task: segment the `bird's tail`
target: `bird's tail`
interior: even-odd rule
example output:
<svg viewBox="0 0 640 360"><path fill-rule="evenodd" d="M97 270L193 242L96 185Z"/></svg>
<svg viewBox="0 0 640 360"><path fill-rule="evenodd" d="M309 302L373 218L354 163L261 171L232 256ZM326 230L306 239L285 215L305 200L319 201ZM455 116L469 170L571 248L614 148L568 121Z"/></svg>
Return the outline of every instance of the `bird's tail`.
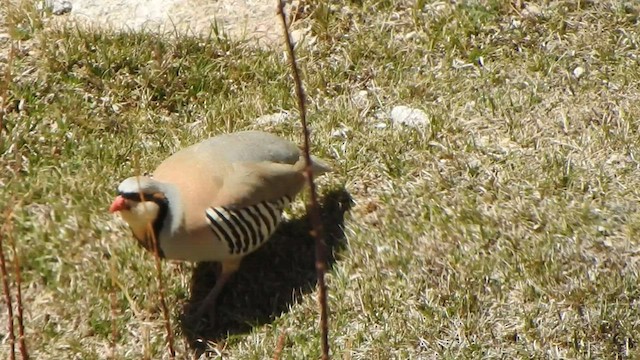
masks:
<svg viewBox="0 0 640 360"><path fill-rule="evenodd" d="M311 157L312 163L312 170L315 177L316 177L325 173L331 172L332 170L331 166L326 163L325 161L318 158L312 155Z"/></svg>
<svg viewBox="0 0 640 360"><path fill-rule="evenodd" d="M315 178L325 173L332 171L331 167L324 161L312 155L311 157L312 165L312 170L314 178ZM303 171L305 167L305 160L303 156L301 156L297 163L293 167L298 170L295 171Z"/></svg>

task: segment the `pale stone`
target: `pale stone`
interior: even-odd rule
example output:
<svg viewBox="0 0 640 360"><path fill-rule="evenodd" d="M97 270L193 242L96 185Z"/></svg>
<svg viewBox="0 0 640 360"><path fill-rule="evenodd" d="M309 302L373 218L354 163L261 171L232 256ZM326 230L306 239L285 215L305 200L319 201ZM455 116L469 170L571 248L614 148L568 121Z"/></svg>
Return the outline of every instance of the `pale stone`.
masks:
<svg viewBox="0 0 640 360"><path fill-rule="evenodd" d="M428 117L426 113L420 109L412 108L405 106L395 106L391 111L391 119L394 124L403 126L414 127L421 127L428 126L430 122Z"/></svg>

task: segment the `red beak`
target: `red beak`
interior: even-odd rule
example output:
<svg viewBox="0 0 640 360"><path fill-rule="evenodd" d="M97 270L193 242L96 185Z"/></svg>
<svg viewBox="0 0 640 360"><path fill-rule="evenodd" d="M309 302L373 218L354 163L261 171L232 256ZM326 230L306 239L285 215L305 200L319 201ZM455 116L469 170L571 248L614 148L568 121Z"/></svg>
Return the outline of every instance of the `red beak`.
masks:
<svg viewBox="0 0 640 360"><path fill-rule="evenodd" d="M113 202L109 208L109 212L114 213L128 208L127 203L125 198L119 195L118 195Z"/></svg>

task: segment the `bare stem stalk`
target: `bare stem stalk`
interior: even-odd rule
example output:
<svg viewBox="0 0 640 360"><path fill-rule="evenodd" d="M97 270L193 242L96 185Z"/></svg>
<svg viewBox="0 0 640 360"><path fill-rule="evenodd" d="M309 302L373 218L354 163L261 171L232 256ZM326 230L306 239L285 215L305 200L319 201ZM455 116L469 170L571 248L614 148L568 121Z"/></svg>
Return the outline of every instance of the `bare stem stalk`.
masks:
<svg viewBox="0 0 640 360"><path fill-rule="evenodd" d="M3 288L3 292L7 306L7 313L8 321L7 323L9 339L10 351L10 360L15 360L15 342L16 342L14 329L14 325L13 306L10 292L7 269L6 266L6 259L4 255L3 235L3 231L0 231L0 272L2 279ZM10 216L10 213L5 215Z"/></svg>
<svg viewBox="0 0 640 360"><path fill-rule="evenodd" d="M157 279L159 288L160 304L162 309L164 320L165 328L167 335L167 344L171 359L175 359L175 354L174 341L169 311L165 299L165 290L164 281L162 273L162 264L157 240L151 224L148 224L153 243L154 255Z"/></svg>
<svg viewBox="0 0 640 360"><path fill-rule="evenodd" d="M111 326L111 339L110 350L112 359L116 359L117 342L118 332L116 318L117 320L117 301L116 294L117 280L116 276L117 276L114 258L112 256L110 259L110 270L111 284L109 294L110 298Z"/></svg>
<svg viewBox="0 0 640 360"><path fill-rule="evenodd" d="M310 200L306 207L309 215L312 227L311 233L315 240L315 247L316 259L315 264L317 277L318 293L318 300L320 311L320 322L321 340L322 360L329 360L328 325L328 316L327 293L325 281L325 274L327 269L326 260L326 244L323 226L321 219L317 193L315 184L313 180L312 164L310 152L310 136L306 116L306 101L293 46L286 19L284 8L284 1L278 0L278 12L281 18L285 43L289 57L298 105L303 131L304 143L303 152L306 164L305 169L306 176L309 187Z"/></svg>
<svg viewBox="0 0 640 360"><path fill-rule="evenodd" d="M286 330L282 330L281 334L279 336L275 351L272 359L275 360L279 360L285 344L286 336Z"/></svg>
<svg viewBox="0 0 640 360"><path fill-rule="evenodd" d="M0 232L0 273L2 277L3 292L7 306L9 342L10 342L10 360L15 360L15 337L14 326L13 307L9 284L8 275L6 267L6 259L4 255L3 240L3 234L5 229L3 228ZM2 132L4 129L4 119L6 107L9 83L11 82L11 74L10 69L12 64L13 52L13 45L11 45L8 62L5 68L5 72L0 87L0 95L1 99L0 108L0 147L3 141ZM5 213L5 218L7 222L12 215L12 211L8 209Z"/></svg>
<svg viewBox="0 0 640 360"><path fill-rule="evenodd" d="M24 315L21 288L22 283L21 279L20 262L19 255L16 249L15 239L13 237L13 213L11 210L6 220L6 228L3 232L8 235L8 242L13 254L13 262L16 292L17 319L18 329L18 342L22 360L28 360L29 358L24 331Z"/></svg>

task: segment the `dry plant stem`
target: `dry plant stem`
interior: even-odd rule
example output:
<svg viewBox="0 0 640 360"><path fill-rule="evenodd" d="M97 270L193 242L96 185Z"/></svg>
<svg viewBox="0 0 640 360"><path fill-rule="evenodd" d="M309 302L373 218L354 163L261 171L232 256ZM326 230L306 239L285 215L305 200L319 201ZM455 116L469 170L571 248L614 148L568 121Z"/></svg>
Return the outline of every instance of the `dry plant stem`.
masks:
<svg viewBox="0 0 640 360"><path fill-rule="evenodd" d="M23 360L29 359L24 332L23 307L21 289L21 277L19 259L14 240L12 236L12 221L13 211L9 208L6 213L6 226L0 232L0 257L3 287L7 305L8 323L10 340L11 344L10 358L15 360L15 337L13 319L13 313L10 290L7 279L6 263L3 250L2 234L8 234L9 244L12 250L13 254L14 275L17 289L16 296L17 314L18 332L19 336L18 340L20 352ZM0 105L0 146L3 139L1 135L4 128L4 118L7 105L8 92L8 88L12 81L11 67L12 68L15 51L15 44L11 40L5 71L0 89L0 96L2 99ZM7 24L11 29L14 24ZM18 153L16 158L21 159Z"/></svg>
<svg viewBox="0 0 640 360"><path fill-rule="evenodd" d="M6 221L7 221L7 228L4 233L8 234L9 244L12 250L13 256L14 274L15 278L16 290L17 320L18 326L18 343L22 359L25 360L29 359L24 331L24 320L22 296L21 289L22 281L21 277L19 256L16 249L16 245L12 233L13 235L12 211Z"/></svg>
<svg viewBox="0 0 640 360"><path fill-rule="evenodd" d="M305 170L307 180L309 187L310 201L307 205L307 211L310 217L312 228L311 234L315 239L315 244L316 260L315 264L317 276L318 288L318 301L320 309L320 322L322 354L322 360L329 360L328 327L328 317L327 294L325 281L326 265L326 245L324 235L323 227L320 215L316 189L312 174L312 165L310 153L310 149L309 132L306 119L306 113L305 96L300 78L294 50L290 34L288 30L284 9L284 1L278 0L278 12L280 16L283 27L283 34L285 38L285 45L287 49L291 67L303 131L304 143L303 151L306 163Z"/></svg>
<svg viewBox="0 0 640 360"><path fill-rule="evenodd" d="M116 321L117 311L116 294L115 294L117 283L116 275L116 271L113 256L110 260L110 267L111 287L109 292L111 307L111 323L112 329L110 349L111 353L111 358L116 360L116 348L118 332L117 331L117 325Z"/></svg>
<svg viewBox="0 0 640 360"><path fill-rule="evenodd" d="M168 308L166 304L164 283L162 273L162 267L157 240L151 223L147 224L149 234L151 234L155 264L159 290L160 302L161 308L163 313L165 328L167 335L167 344L171 359L175 359L175 352L173 335L172 330ZM144 194L140 192L140 197L144 200ZM136 161L135 167L139 169ZM139 188L140 184L138 184Z"/></svg>
<svg viewBox="0 0 640 360"><path fill-rule="evenodd" d="M10 349L10 360L15 360L15 337L13 317L13 307L12 303L5 258L4 253L3 239L2 236L5 229L1 229L0 234L0 273L2 278L3 292L7 308L7 321ZM11 80L11 74L10 69L12 64L13 54L13 42L10 48L9 55L2 83L0 89L0 95L2 99L0 106L0 147L3 141L2 132L4 128L4 118L7 99L8 87ZM8 209L5 214L7 221L11 215L11 211Z"/></svg>
<svg viewBox="0 0 640 360"><path fill-rule="evenodd" d="M279 336L275 351L274 350L273 360L279 360L285 343L286 337L286 330L283 330Z"/></svg>
<svg viewBox="0 0 640 360"><path fill-rule="evenodd" d="M0 134L1 135L4 128L4 117L6 109L7 102L8 88L10 83L11 85L12 77L11 68L12 68L15 50L14 43L15 42L11 41L4 75L2 83L0 86L0 96L2 99L0 106ZM5 9L9 8L9 4L3 1L3 5L5 5ZM14 28L12 23L7 24L9 28ZM2 144L3 138L0 136L0 147Z"/></svg>
<svg viewBox="0 0 640 360"><path fill-rule="evenodd" d="M8 322L7 324L9 336L10 354L10 360L15 360L15 338L13 318L13 308L10 291L8 280L8 275L6 267L6 262L3 249L3 239L2 235L4 230L0 232L0 273L2 277L3 292L7 306L7 314Z"/></svg>
<svg viewBox="0 0 640 360"><path fill-rule="evenodd" d="M143 331L143 345L144 343L143 358L145 360L151 360L152 358L151 350L150 337L149 328L145 327Z"/></svg>
<svg viewBox="0 0 640 360"><path fill-rule="evenodd" d="M167 343L171 359L175 359L175 352L173 335L172 330L168 308L166 304L165 297L165 291L163 278L162 273L162 269L161 258L160 258L157 240L153 231L151 223L148 224L148 225L152 239L154 251L154 256L159 290L160 302L164 318L165 327L167 334ZM144 194L141 194L142 199Z"/></svg>

